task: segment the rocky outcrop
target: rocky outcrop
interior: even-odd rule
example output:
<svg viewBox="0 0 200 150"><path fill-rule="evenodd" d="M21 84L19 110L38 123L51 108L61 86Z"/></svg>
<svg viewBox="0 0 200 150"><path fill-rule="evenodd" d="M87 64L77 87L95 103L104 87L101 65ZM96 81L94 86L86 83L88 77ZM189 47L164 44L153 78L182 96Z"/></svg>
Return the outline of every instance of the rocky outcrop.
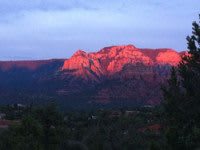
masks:
<svg viewBox="0 0 200 150"><path fill-rule="evenodd" d="M79 49L71 58L64 60L19 61L12 61L0 62L0 104L17 103L42 103L51 100L58 100L60 104L66 107L78 108L98 106L102 104L121 107L128 106L155 105L160 103L162 100L161 84L164 84L170 73L171 66L175 66L179 63L184 52L179 53L171 49L141 49L131 45L126 45L124 46L116 46L106 47L97 52L87 53Z"/></svg>
<svg viewBox="0 0 200 150"><path fill-rule="evenodd" d="M165 65L169 65L173 66L178 64L180 62L181 58L181 54L171 49L154 49L156 50L148 49L139 49L132 45L128 45L124 46L116 46L108 47L104 48L98 52L91 53L87 53L83 51L80 50L75 53L71 58L65 61L62 70L73 70L73 74L75 75L83 78L90 77L90 79L94 79L94 74L99 77L102 76L110 76L118 72L119 72L127 65L143 64L147 66Z"/></svg>

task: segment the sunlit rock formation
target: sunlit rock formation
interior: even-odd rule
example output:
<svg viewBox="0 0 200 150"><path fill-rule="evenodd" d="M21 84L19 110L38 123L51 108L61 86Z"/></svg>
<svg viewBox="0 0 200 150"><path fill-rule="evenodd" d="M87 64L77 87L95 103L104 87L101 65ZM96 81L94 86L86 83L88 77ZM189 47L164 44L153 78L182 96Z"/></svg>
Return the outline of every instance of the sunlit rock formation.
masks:
<svg viewBox="0 0 200 150"><path fill-rule="evenodd" d="M139 49L132 45L127 45L123 46L116 46L108 47L104 48L98 52L88 53L85 52L80 50L75 53L71 58L65 61L62 70L73 70L73 74L84 78L93 77L94 75L99 77L101 76L105 76L112 75L116 73L121 71L126 65L130 65L142 64L147 66L164 65L172 65L172 66L176 65L180 62L181 58L181 54L180 54L174 50L170 49L154 49L156 50L148 49Z"/></svg>

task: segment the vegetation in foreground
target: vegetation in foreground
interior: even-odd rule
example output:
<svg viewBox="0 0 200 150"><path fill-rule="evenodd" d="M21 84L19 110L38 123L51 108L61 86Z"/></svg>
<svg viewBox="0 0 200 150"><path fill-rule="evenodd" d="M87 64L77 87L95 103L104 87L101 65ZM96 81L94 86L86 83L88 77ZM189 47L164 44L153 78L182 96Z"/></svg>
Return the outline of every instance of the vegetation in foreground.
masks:
<svg viewBox="0 0 200 150"><path fill-rule="evenodd" d="M95 150L113 150L152 149L162 149L163 141L162 130L160 126L160 114L157 108L146 107L138 109L126 110L121 109L115 110L100 110L88 112L69 112L64 115L58 112L54 104L42 108L24 107L26 108L11 107L3 108L6 114L5 119L10 116L11 112L19 115L13 115L12 119L15 120L17 119L21 121L7 128L1 129L2 131L0 135L0 149L13 150L23 150L21 149L30 150L63 150L70 149L80 150L84 149ZM7 109L10 110L6 113Z"/></svg>
<svg viewBox="0 0 200 150"><path fill-rule="evenodd" d="M165 97L164 106L164 111L165 119L164 121L167 141L168 149L177 150L191 150L200 148L200 26L197 22L193 22L193 30L192 35L187 37L188 45L189 50L187 55L183 57L182 61L177 68L172 68L171 77L168 82L168 87L164 88L164 99ZM199 17L200 20L200 14Z"/></svg>

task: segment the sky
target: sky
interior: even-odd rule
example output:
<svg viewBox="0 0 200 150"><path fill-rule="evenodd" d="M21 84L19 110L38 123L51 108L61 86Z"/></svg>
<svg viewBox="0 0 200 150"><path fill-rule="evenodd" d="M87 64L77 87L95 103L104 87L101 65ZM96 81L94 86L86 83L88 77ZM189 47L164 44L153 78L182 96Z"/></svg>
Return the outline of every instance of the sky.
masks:
<svg viewBox="0 0 200 150"><path fill-rule="evenodd" d="M115 45L124 45L131 44L140 48L171 48L179 51L186 50L187 47L186 36L191 34L192 22L196 20L197 22L200 9L199 0L175 0L171 1L167 0L0 0L0 60L18 60L39 59L62 58L69 58L77 49L82 49L88 52L97 51L103 47Z"/></svg>

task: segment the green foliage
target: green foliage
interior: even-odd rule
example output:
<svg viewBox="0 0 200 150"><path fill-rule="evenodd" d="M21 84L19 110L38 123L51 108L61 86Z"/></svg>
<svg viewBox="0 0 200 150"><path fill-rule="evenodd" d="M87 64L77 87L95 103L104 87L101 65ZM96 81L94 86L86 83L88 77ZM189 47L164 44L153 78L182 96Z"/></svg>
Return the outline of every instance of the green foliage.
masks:
<svg viewBox="0 0 200 150"><path fill-rule="evenodd" d="M158 112L153 108L148 110L144 109L128 111L129 113L132 112L130 115L127 115L127 111L115 110L99 110L91 112L72 112L65 114L65 118L59 113L54 105L50 105L43 108L36 108L34 107L28 112L25 111L20 123L5 130L0 134L0 149L13 150L67 150L65 149L74 150L82 150L86 149L93 150L108 150L112 149L121 150L126 150L139 149L143 150L151 148L160 148L163 138L159 131L153 131L144 129L150 125L159 124ZM200 131L196 130L197 136ZM149 142L151 141L154 145Z"/></svg>
<svg viewBox="0 0 200 150"><path fill-rule="evenodd" d="M199 137L200 121L200 79L200 27L197 22L193 22L193 29L192 36L187 36L188 46L189 51L187 55L183 57L182 61L177 68L172 68L170 80L169 78L168 83L168 87L163 89L164 93L165 103L164 101L165 115L166 136L168 144L168 149L176 150L177 149L195 149L200 147ZM200 20L200 15L199 18Z"/></svg>
<svg viewBox="0 0 200 150"><path fill-rule="evenodd" d="M34 110L25 116L21 121L20 125L12 126L7 130L2 133L0 137L0 149L13 150L52 150L50 149L55 150L65 146L65 142L66 132L64 128L62 116L59 113L54 105L50 105L46 107Z"/></svg>
<svg viewBox="0 0 200 150"><path fill-rule="evenodd" d="M157 143L153 142L151 142L150 149L151 150L160 150L160 148Z"/></svg>
<svg viewBox="0 0 200 150"><path fill-rule="evenodd" d="M14 126L10 128L11 129L5 132L1 135L0 143L0 147L1 149L14 150L28 149L33 150L38 150L42 149L42 146L40 142L42 137L42 128L38 121L31 117L32 116L26 116L22 121L22 125L18 126Z"/></svg>

